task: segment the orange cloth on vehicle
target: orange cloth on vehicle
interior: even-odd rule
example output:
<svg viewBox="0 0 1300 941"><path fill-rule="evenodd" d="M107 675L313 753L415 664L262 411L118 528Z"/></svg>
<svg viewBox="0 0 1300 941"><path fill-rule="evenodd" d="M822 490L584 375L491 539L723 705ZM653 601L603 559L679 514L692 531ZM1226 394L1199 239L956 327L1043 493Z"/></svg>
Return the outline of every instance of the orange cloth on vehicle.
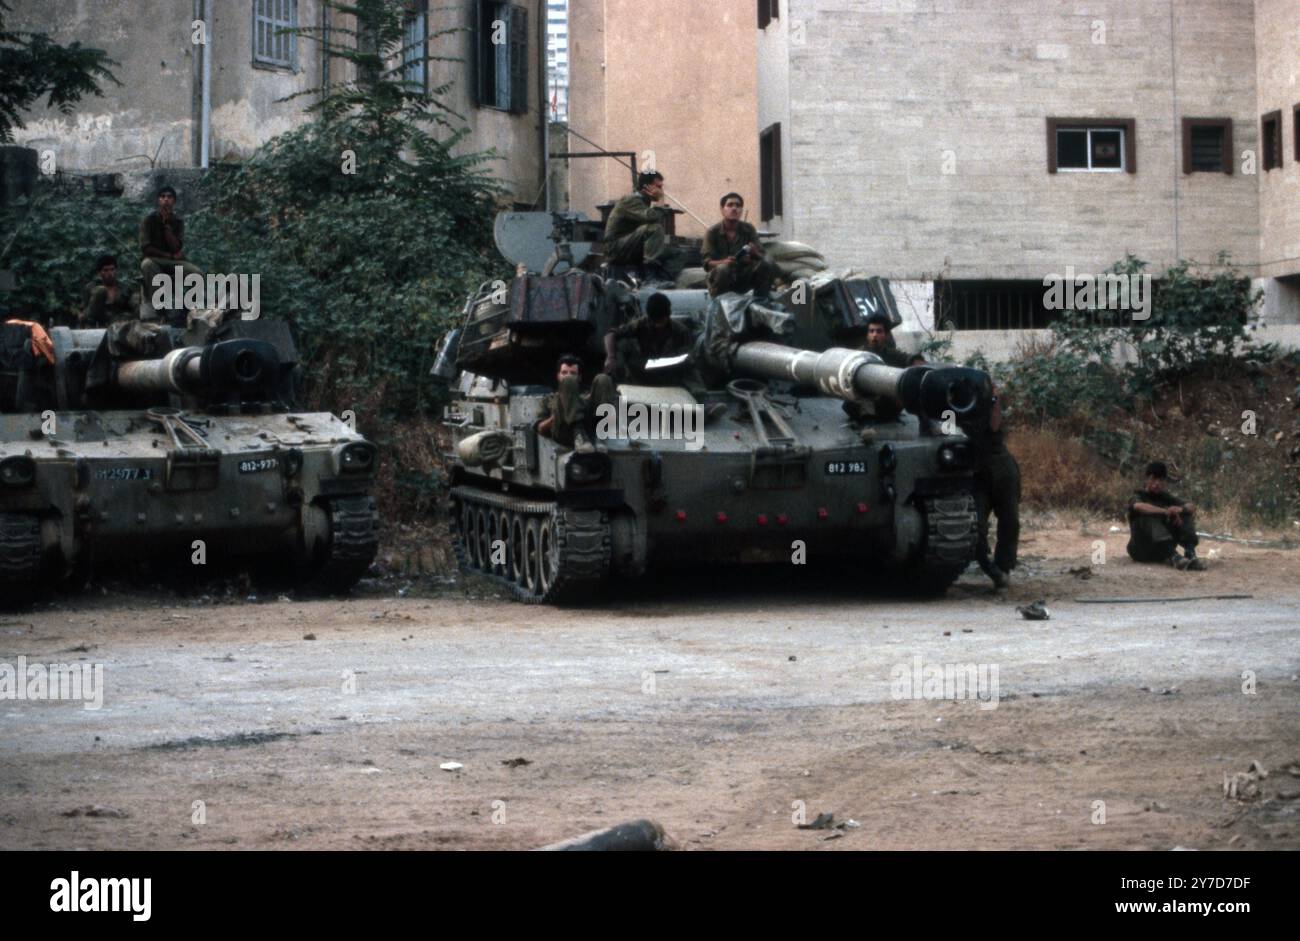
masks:
<svg viewBox="0 0 1300 941"><path fill-rule="evenodd" d="M36 322L12 319L5 322L9 324L21 325L28 327L31 335L31 343L33 355L44 357L52 366L55 362L54 347L50 338L42 326Z"/></svg>

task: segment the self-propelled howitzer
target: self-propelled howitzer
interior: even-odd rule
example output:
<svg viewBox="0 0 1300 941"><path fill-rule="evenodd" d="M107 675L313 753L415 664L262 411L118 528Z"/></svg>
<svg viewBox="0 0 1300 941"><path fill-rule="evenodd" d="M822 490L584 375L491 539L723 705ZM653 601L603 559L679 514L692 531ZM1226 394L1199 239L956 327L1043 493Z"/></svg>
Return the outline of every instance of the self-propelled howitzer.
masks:
<svg viewBox="0 0 1300 941"><path fill-rule="evenodd" d="M378 520L373 493L377 448L334 414L292 411L296 350L283 322L234 322L206 335L174 329L51 330L54 363L39 366L40 405L15 414L0 414L0 602L28 597L35 586L90 572L97 560L170 562L174 565L273 564L331 591L347 591L367 570L376 554Z"/></svg>
<svg viewBox="0 0 1300 941"><path fill-rule="evenodd" d="M530 316L520 292L543 289L563 298L583 297L580 273L518 282L488 317L469 306L451 382L451 402L443 419L452 446L447 451L453 531L463 566L498 581L524 602L562 602L588 599L610 577L621 580L672 566L765 563L787 566L791 577L828 562L847 562L868 574L889 574L892 585L939 593L961 573L975 555L974 451L957 422L988 399L989 379L979 370L931 366L892 369L871 353L838 348L817 352L762 341L740 342L729 349L730 374L703 391L670 384L619 384L618 422L596 431L597 451L583 454L538 433L557 351L571 349L584 359L583 374L590 379L601 367L598 338L605 325L567 313L583 308L567 302L553 325ZM684 434L658 434L653 420L638 434L633 414L696 414ZM450 364L454 343L447 343L440 360Z"/></svg>

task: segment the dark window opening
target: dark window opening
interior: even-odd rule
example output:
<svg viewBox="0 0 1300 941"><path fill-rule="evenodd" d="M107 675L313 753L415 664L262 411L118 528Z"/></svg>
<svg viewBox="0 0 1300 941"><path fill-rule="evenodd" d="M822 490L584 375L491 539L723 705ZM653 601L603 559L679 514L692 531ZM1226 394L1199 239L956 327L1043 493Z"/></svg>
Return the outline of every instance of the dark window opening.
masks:
<svg viewBox="0 0 1300 941"><path fill-rule="evenodd" d="M779 0L758 0L758 28L763 31L772 21L779 19Z"/></svg>
<svg viewBox="0 0 1300 941"><path fill-rule="evenodd" d="M951 280L934 283L936 328L940 330L1018 330L1047 329L1064 315L1082 318L1095 325L1120 326L1133 324L1132 313L1116 304L1124 295L1106 293L1105 300L1099 289L1094 286L1093 302L1097 308L1090 310L1063 310L1049 309L1047 305L1051 288L1040 280ZM1164 286L1159 279L1152 279L1150 303L1154 304ZM1085 299L1080 281L1070 296L1084 305ZM1127 297L1131 306L1137 303L1137 297L1130 293Z"/></svg>
<svg viewBox="0 0 1300 941"><path fill-rule="evenodd" d="M1182 118L1182 133L1183 171L1186 175L1195 172L1213 172L1232 173L1232 119Z"/></svg>
<svg viewBox="0 0 1300 941"><path fill-rule="evenodd" d="M518 113L528 112L528 12L526 8L495 0L477 0L474 30L476 105Z"/></svg>
<svg viewBox="0 0 1300 941"><path fill-rule="evenodd" d="M1262 165L1265 172L1282 166L1282 152L1281 113L1279 109L1264 115L1261 120L1261 131Z"/></svg>
<svg viewBox="0 0 1300 941"><path fill-rule="evenodd" d="M781 142L781 128L779 123L771 126L760 134L760 145L761 219L765 222L773 218L783 215L782 195Z"/></svg>
<svg viewBox="0 0 1300 941"><path fill-rule="evenodd" d="M1131 119L1093 119L1047 118L1048 172L1136 172L1135 120Z"/></svg>
<svg viewBox="0 0 1300 941"><path fill-rule="evenodd" d="M1300 163L1300 102L1293 106L1293 130L1294 134L1293 149L1293 159Z"/></svg>

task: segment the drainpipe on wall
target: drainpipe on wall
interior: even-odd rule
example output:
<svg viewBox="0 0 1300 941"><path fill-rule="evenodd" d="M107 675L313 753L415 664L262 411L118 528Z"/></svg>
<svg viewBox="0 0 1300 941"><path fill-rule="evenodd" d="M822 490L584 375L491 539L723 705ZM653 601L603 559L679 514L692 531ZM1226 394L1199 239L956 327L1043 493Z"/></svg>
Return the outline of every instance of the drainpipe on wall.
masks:
<svg viewBox="0 0 1300 941"><path fill-rule="evenodd" d="M538 4L537 18L539 30L539 95L541 130L540 138L541 154L541 186L538 191L545 193L545 207L547 211L551 210L553 202L550 183L549 164L549 127L550 121L549 98L547 94L548 75L549 37L547 26L547 5L543 2Z"/></svg>
<svg viewBox="0 0 1300 941"><path fill-rule="evenodd" d="M204 169L209 168L211 128L211 49L212 37L211 0L200 0L203 8L204 40L202 55L201 134L200 167Z"/></svg>

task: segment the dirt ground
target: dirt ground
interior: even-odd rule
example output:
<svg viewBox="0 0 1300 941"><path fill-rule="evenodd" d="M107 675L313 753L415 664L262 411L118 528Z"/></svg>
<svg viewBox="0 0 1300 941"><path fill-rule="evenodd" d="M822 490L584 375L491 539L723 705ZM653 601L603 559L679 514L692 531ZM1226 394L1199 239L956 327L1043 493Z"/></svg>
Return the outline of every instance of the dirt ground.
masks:
<svg viewBox="0 0 1300 941"><path fill-rule="evenodd" d="M276 598L228 603L143 589L83 595L0 617L0 662L104 664L103 708L72 702L0 700L0 849L529 848L630 819L654 818L686 849L1300 848L1300 552L1203 542L1210 572L1183 573L1129 563L1115 520L1083 525L1040 519L1024 532L1021 569L1010 592L996 595L978 573L969 573L940 600L911 603L803 570L719 577L688 574L640 587L634 595L578 611L527 607L496 599L485 585L376 579L347 601ZM908 674L918 656L923 664L974 664L998 675L997 700L898 698L895 667ZM1255 760L1269 772L1252 801L1225 799L1224 776L1247 771ZM1253 598L1154 604L1083 604L1076 598L1248 594ZM799 830L798 812L810 823L822 812L861 824L841 830ZM1014 607L1042 598L1051 620L1024 621ZM1083 577L1099 538L1106 542L1108 560Z"/></svg>

